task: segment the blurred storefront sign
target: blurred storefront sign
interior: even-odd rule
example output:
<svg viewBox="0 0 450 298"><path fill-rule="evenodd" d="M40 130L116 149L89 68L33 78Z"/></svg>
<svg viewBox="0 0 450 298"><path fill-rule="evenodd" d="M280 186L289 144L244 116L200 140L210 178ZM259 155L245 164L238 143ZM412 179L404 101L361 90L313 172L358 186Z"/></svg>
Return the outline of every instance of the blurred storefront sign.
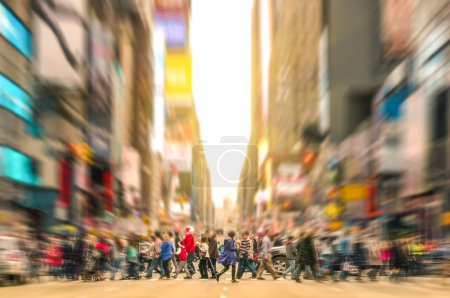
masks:
<svg viewBox="0 0 450 298"><path fill-rule="evenodd" d="M137 207L139 202L140 192L141 187L140 172L140 155L136 150L126 145L123 149L122 161L121 172L124 194L125 201L128 206L132 208Z"/></svg>
<svg viewBox="0 0 450 298"><path fill-rule="evenodd" d="M367 198L368 190L367 185L363 184L347 184L342 187L340 193L341 199L345 201L363 200Z"/></svg>
<svg viewBox="0 0 450 298"><path fill-rule="evenodd" d="M37 162L35 160L21 152L11 148L4 146L0 145L0 178L4 177L5 178L10 179L17 182L24 183L30 185L37 185L41 184L41 180L38 174Z"/></svg>
<svg viewBox="0 0 450 298"><path fill-rule="evenodd" d="M188 17L190 13L190 10L191 0L154 0L154 4L155 10L157 14L171 14L182 15L186 17Z"/></svg>
<svg viewBox="0 0 450 298"><path fill-rule="evenodd" d="M164 147L164 151L163 155L166 162L171 164L175 164L179 172L191 171L192 163L192 146L190 143L176 142L165 142Z"/></svg>
<svg viewBox="0 0 450 298"><path fill-rule="evenodd" d="M166 58L165 87L165 95L168 102L170 105L192 106L192 64L190 52L181 53L177 52L178 53L167 53Z"/></svg>
<svg viewBox="0 0 450 298"><path fill-rule="evenodd" d="M15 48L29 60L32 60L32 43L32 36L27 28L19 18L2 2L0 2L0 35L4 38Z"/></svg>
<svg viewBox="0 0 450 298"><path fill-rule="evenodd" d="M59 40L54 32L50 27L48 23L38 16L34 18L35 23L33 27L33 32L36 38L36 67L37 73L41 80L48 81L54 84L70 87L79 87L83 88L85 84L84 72L75 70L67 58L63 50L70 51L72 55L81 61L85 61L86 51L86 30L82 23L87 13L86 6L87 0L53 0L53 7L65 7L71 14L58 12L58 8L52 8L45 6L50 19L59 32ZM62 41L65 45L60 45Z"/></svg>
<svg viewBox="0 0 450 298"><path fill-rule="evenodd" d="M90 56L90 78L89 121L90 126L89 137L90 143L94 153L94 156L100 160L106 161L110 162L111 152L112 111L111 108L112 93L111 60L113 56L112 47L112 35L98 22L92 22L90 28L89 44Z"/></svg>
<svg viewBox="0 0 450 298"><path fill-rule="evenodd" d="M445 226L446 226L450 225L450 212L444 212L446 213L442 213L441 218L441 224Z"/></svg>
<svg viewBox="0 0 450 298"><path fill-rule="evenodd" d="M168 50L175 49L186 49L188 41L187 24L187 20L182 16L172 15L167 16L156 16L155 21L154 19L156 29L160 28L163 30L165 38L165 45Z"/></svg>

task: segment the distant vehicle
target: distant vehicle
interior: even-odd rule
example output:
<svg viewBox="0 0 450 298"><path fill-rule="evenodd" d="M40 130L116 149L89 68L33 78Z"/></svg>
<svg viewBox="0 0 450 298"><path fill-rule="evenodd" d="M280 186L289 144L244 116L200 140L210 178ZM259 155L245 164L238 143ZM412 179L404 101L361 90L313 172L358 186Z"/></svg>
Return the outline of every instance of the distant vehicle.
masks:
<svg viewBox="0 0 450 298"><path fill-rule="evenodd" d="M16 281L20 283L24 283L28 274L27 269L27 259L26 255L20 248L18 240L16 238L8 236L0 236L0 281Z"/></svg>

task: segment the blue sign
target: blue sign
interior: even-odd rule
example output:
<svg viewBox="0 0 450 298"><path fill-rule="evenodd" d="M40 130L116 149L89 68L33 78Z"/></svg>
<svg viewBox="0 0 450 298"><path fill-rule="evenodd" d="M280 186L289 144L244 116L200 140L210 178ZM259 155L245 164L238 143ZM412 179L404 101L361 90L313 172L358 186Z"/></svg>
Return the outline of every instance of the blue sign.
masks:
<svg viewBox="0 0 450 298"><path fill-rule="evenodd" d="M175 16L166 16L164 17L160 16L155 19L155 24L163 29L165 37L166 47L170 49L173 48L185 48L187 40L187 34L186 21L183 17Z"/></svg>
<svg viewBox="0 0 450 298"><path fill-rule="evenodd" d="M33 59L32 58L32 38L30 33L24 25L13 13L10 9L1 2L0 3L0 35L2 36L9 42L21 53L29 60Z"/></svg>
<svg viewBox="0 0 450 298"><path fill-rule="evenodd" d="M32 118L32 104L30 95L21 88L7 77L0 73L0 108L4 108L27 122L31 123L33 119Z"/></svg>
<svg viewBox="0 0 450 298"><path fill-rule="evenodd" d="M26 155L20 152L5 146L0 146L0 177L4 177L20 182L33 185L37 185L40 184L40 178L38 177L36 163L33 159Z"/></svg>

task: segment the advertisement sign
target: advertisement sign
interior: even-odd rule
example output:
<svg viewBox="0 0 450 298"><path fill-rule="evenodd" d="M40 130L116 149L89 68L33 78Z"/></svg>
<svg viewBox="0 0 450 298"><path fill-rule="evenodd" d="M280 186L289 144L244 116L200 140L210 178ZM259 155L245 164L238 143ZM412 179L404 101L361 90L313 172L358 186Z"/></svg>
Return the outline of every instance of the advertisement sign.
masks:
<svg viewBox="0 0 450 298"><path fill-rule="evenodd" d="M32 104L30 95L21 88L6 76L0 73L0 107L2 107L14 114L25 121L32 122L33 119L32 114Z"/></svg>
<svg viewBox="0 0 450 298"><path fill-rule="evenodd" d="M366 185L364 184L345 184L341 189L341 194L340 192L341 198L342 200L347 201L359 200L363 200L367 197L368 189Z"/></svg>
<svg viewBox="0 0 450 298"><path fill-rule="evenodd" d="M166 58L165 88L166 100L170 103L177 103L187 105L192 105L192 64L191 57L190 53L167 53Z"/></svg>
<svg viewBox="0 0 450 298"><path fill-rule="evenodd" d="M166 46L170 49L175 48L182 49L186 47L188 35L187 32L187 22L185 18L181 16L176 16L170 15L172 16L159 16L155 18L155 27L160 28L164 31L165 41Z"/></svg>
<svg viewBox="0 0 450 298"><path fill-rule="evenodd" d="M112 88L111 79L112 68L111 60L113 55L112 46L112 36L99 22L93 22L90 27L90 38L89 42L90 58L90 84L89 107L89 138L91 146L94 152L94 156L99 159L109 161L111 154L111 133L112 129L111 116L111 100Z"/></svg>
<svg viewBox="0 0 450 298"><path fill-rule="evenodd" d="M159 14L174 14L183 15L186 17L189 15L191 2L190 0L154 0L154 5L155 11Z"/></svg>
<svg viewBox="0 0 450 298"><path fill-rule="evenodd" d="M14 47L29 60L33 59L32 58L32 37L29 31L21 21L17 17L4 3L0 2L0 35L4 38Z"/></svg>
<svg viewBox="0 0 450 298"><path fill-rule="evenodd" d="M165 142L164 147L164 153L163 155L166 162L171 164L175 164L179 172L191 171L192 167L192 144L184 142Z"/></svg>
<svg viewBox="0 0 450 298"><path fill-rule="evenodd" d="M84 87L85 79L81 72L76 70L72 67L64 54L61 45L56 36L47 23L40 17L34 17L35 23L33 27L33 31L36 37L36 70L41 79L51 81L52 83L70 87ZM53 0L55 6L64 6L69 2L74 15L76 14L81 17L71 17L65 14L60 14L49 8L48 12L55 25L64 39L65 45L78 61L84 61L86 50L86 31L80 19L86 15L86 0L69 1L65 0Z"/></svg>
<svg viewBox="0 0 450 298"><path fill-rule="evenodd" d="M141 185L140 180L140 155L136 150L128 146L123 147L122 162L121 172L124 191L125 202L126 202L128 206L133 207L138 206L140 194L140 187Z"/></svg>

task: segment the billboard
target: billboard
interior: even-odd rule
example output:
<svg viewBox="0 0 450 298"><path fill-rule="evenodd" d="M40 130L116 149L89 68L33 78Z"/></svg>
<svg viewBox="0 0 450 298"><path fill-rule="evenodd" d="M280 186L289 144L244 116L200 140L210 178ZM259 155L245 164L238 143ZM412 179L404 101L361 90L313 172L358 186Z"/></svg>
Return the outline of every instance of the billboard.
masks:
<svg viewBox="0 0 450 298"><path fill-rule="evenodd" d="M60 85L72 87L84 87L84 76L78 71L73 68L67 59L62 49L61 42L56 36L49 26L42 18L36 17L33 31L36 37L36 70L41 79L50 81ZM60 32L60 37L63 41L68 49L78 61L84 61L86 50L86 31L81 21L80 17L69 17L65 14L58 14L56 11L49 9L49 13L54 24ZM63 6L69 3L73 13L83 18L86 14L86 0L53 0L56 6Z"/></svg>
<svg viewBox="0 0 450 298"><path fill-rule="evenodd" d="M192 61L190 52L178 52L174 53L167 53L166 58L165 88L166 99L170 104L191 105L192 103Z"/></svg>
<svg viewBox="0 0 450 298"><path fill-rule="evenodd" d="M187 21L184 17L175 15L168 16L157 16L155 19L155 27L160 28L164 31L165 41L166 47L170 49L176 48L178 49L182 49L186 48L188 36L187 31Z"/></svg>
<svg viewBox="0 0 450 298"><path fill-rule="evenodd" d="M4 38L15 48L30 61L32 58L32 37L28 29L16 15L2 2L0 2L0 35Z"/></svg>
<svg viewBox="0 0 450 298"><path fill-rule="evenodd" d="M154 0L154 5L155 11L159 14L173 14L182 15L186 17L188 17L190 13L190 9L191 1L189 0Z"/></svg>
<svg viewBox="0 0 450 298"><path fill-rule="evenodd" d="M112 65L111 60L113 55L112 46L112 35L98 22L94 22L90 25L89 38L90 83L89 106L89 140L95 157L101 160L109 161L111 154L111 134L112 128L111 117L112 111L111 106L112 84Z"/></svg>
<svg viewBox="0 0 450 298"><path fill-rule="evenodd" d="M30 95L18 85L4 75L0 73L0 107L5 109L9 111L17 116L27 122L32 122L33 120L32 103Z"/></svg>

